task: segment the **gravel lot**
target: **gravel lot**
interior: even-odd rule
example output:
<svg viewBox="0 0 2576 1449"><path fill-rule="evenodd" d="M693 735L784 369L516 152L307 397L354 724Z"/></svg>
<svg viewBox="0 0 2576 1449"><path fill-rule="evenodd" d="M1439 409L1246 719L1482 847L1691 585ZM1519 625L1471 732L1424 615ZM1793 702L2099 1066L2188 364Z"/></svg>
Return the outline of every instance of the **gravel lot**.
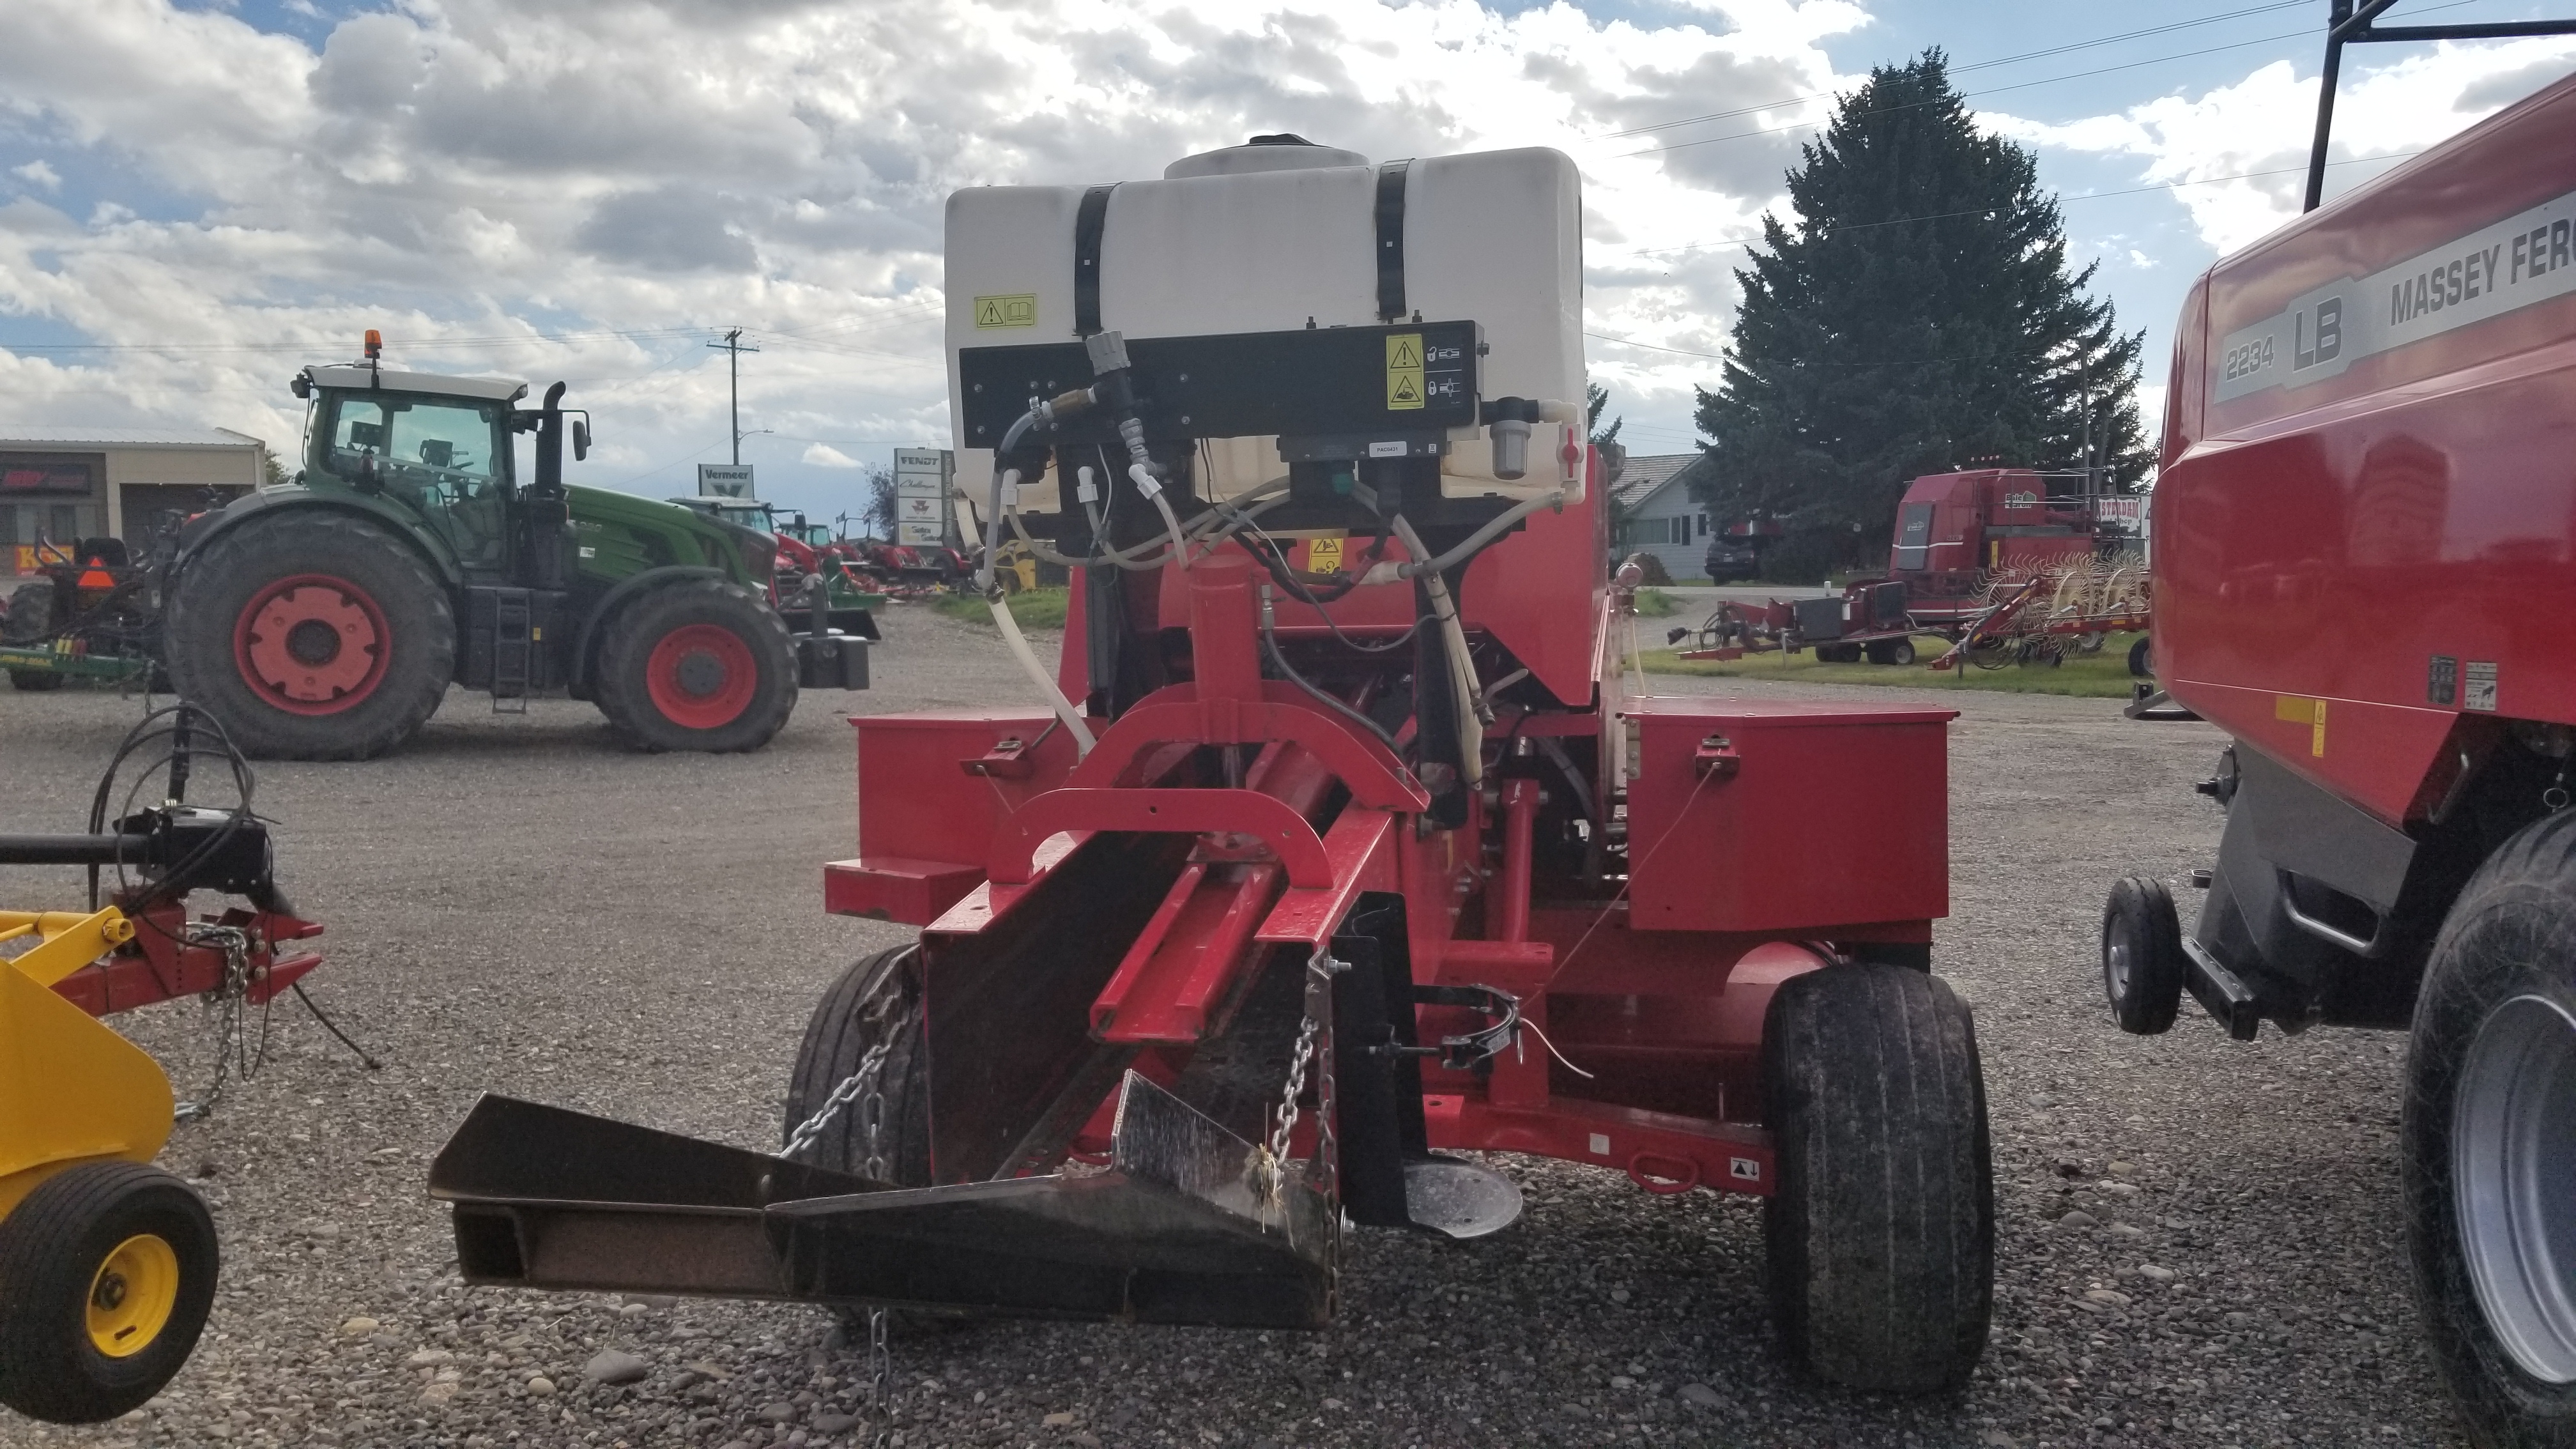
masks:
<svg viewBox="0 0 2576 1449"><path fill-rule="evenodd" d="M1759 1208L1708 1194L1650 1198L1607 1171L1503 1159L1530 1198L1522 1225L1472 1246L1355 1234L1340 1327L1316 1336L1101 1326L996 1324L895 1345L904 1445L2415 1445L2459 1442L2418 1337L2400 1263L2393 1152L2400 1039L2327 1030L2240 1047L2196 1015L2162 1039L2125 1038L2109 1022L2090 966L2097 912L2111 878L2134 869L2176 880L2214 848L2218 813L2191 793L2219 742L2205 725L2131 725L2106 701L1926 691L1964 711L1952 734L1954 914L1940 932L1939 966L1977 1005L1995 1132L2000 1207L1998 1313L1984 1369L1957 1400L1898 1402L1819 1390L1782 1372L1763 1322ZM454 1280L446 1214L423 1195L427 1160L481 1090L512 1093L756 1147L774 1146L789 1056L810 1004L840 966L904 932L819 911L819 863L853 848L851 746L841 712L1018 699L1024 687L990 632L897 610L870 695L808 694L779 742L752 758L621 754L589 705L552 700L511 718L458 694L411 749L369 765L267 765L260 786L298 904L330 928L313 993L386 1062L369 1073L290 1002L273 1015L265 1071L228 1089L213 1120L179 1128L163 1160L206 1190L224 1232L225 1278L207 1339L169 1392L125 1422L71 1433L0 1415L3 1445L817 1444L846 1442L858 1371L819 1311L764 1305L619 1301L464 1289ZM134 700L0 691L1 829L73 829ZM121 1019L193 1092L212 1061L201 1013L176 1005ZM73 902L74 872L0 871L0 900ZM583 1370L608 1348L643 1360L639 1382L594 1385ZM1782 687L1672 678L1665 689L1780 694Z"/></svg>

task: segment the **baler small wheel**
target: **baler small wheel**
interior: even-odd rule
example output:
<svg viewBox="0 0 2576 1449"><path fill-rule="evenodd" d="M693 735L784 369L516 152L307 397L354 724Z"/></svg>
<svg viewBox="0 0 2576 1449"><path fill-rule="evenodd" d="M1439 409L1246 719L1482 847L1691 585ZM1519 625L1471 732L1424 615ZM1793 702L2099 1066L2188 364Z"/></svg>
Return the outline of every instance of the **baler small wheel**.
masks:
<svg viewBox="0 0 2576 1449"><path fill-rule="evenodd" d="M1887 666L1907 666L1915 662L1915 650L1910 637L1872 642L1866 648L1868 661L1873 664Z"/></svg>
<svg viewBox="0 0 2576 1449"><path fill-rule="evenodd" d="M1991 1316L1994 1210L1987 1114L1971 1013L1942 980L1903 966L1847 963L1793 977L1776 990L1766 1016L1763 1051L1766 1116L1774 1141L1777 1181L1765 1208L1772 1307L1783 1350L1793 1362L1822 1379L1865 1391L1928 1392L1956 1387L1967 1379L1983 1352Z"/></svg>
<svg viewBox="0 0 2576 1449"><path fill-rule="evenodd" d="M0 1403L36 1419L68 1424L104 1422L129 1412L157 1394L184 1365L199 1338L213 1301L219 1263L215 1227L203 1200L180 1180L156 1168L124 1161L101 1161L69 1167L42 1182L0 1222Z"/></svg>
<svg viewBox="0 0 2576 1449"><path fill-rule="evenodd" d="M785 724L799 695L793 644L784 622L750 590L720 579L694 578L655 588L620 608L607 624L599 654L594 696L615 730L636 747L649 751L740 752L764 747Z"/></svg>
<svg viewBox="0 0 2576 1449"><path fill-rule="evenodd" d="M2149 636L2141 635L2130 647L2127 658L2128 671L2133 677L2144 678L2153 677L2151 644Z"/></svg>
<svg viewBox="0 0 2576 1449"><path fill-rule="evenodd" d="M2529 1449L2576 1447L2576 812L2559 812L2511 836L2473 875L2446 916L2427 966L2413 1021L2401 1130L2401 1174L2415 1295L2432 1352L2477 1444Z"/></svg>
<svg viewBox="0 0 2576 1449"><path fill-rule="evenodd" d="M2159 880L2131 875L2115 883L2106 903L2101 927L2101 965L2106 996L2122 1031L2141 1035L2160 1034L2171 1027L2176 1017L2187 971L2176 908L2169 891Z"/></svg>
<svg viewBox="0 0 2576 1449"><path fill-rule="evenodd" d="M400 746L436 711L453 676L456 630L452 600L417 549L374 523L321 509L299 508L243 520L190 553L167 611L165 659L179 694L214 715L234 741L252 757L309 760L367 759Z"/></svg>

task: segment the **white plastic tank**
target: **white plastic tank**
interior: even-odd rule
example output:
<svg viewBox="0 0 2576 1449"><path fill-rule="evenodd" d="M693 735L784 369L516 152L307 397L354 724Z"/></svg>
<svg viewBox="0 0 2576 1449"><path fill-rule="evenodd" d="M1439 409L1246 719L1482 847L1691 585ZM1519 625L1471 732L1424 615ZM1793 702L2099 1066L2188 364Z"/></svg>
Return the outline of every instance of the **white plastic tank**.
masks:
<svg viewBox="0 0 2576 1449"><path fill-rule="evenodd" d="M1275 137L1176 161L1163 179L1121 183L1110 193L1100 239L1099 324L1133 339L1379 324L1378 168L1355 153ZM1586 379L1581 332L1580 177L1573 160L1552 149L1530 148L1415 159L1405 169L1403 219L1405 320L1478 322L1489 347L1479 385L1484 399L1514 396L1583 406ZM1076 338L1076 219L1086 187L989 187L954 192L946 216L947 348L953 435L964 438L957 355L962 348L1065 342ZM1521 498L1559 486L1564 427L1544 423L1532 433L1528 474L1512 482L1493 477L1482 429L1457 430L1443 468L1446 495ZM1212 444L1207 492L1228 497L1288 471L1271 437ZM992 466L990 450L960 448L957 483L979 509ZM1023 492L1024 507L1049 508L1048 487Z"/></svg>

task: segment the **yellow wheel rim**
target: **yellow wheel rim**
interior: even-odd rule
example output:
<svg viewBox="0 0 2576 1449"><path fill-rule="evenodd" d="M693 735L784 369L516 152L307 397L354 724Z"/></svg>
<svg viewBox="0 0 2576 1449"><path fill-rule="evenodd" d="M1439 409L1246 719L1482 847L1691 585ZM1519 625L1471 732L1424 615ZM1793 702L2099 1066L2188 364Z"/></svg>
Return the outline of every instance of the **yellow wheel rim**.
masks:
<svg viewBox="0 0 2576 1449"><path fill-rule="evenodd" d="M178 1296L181 1275L177 1254L168 1242L156 1235L142 1234L124 1240L107 1256L94 1275L86 1308L86 1327L93 1345L103 1356L127 1358L151 1346L169 1322Z"/></svg>

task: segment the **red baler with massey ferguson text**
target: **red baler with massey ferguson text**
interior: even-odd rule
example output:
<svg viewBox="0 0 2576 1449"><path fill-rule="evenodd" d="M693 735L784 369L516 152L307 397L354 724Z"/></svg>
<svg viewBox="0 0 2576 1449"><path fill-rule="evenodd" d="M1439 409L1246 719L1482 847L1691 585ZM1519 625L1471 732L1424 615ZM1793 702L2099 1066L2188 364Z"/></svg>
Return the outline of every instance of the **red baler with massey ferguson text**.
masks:
<svg viewBox="0 0 2576 1449"><path fill-rule="evenodd" d="M2137 877L2116 886L2105 913L2102 970L2120 1024L2135 1033L2166 1030L2186 988L2240 1040L2322 1024L2411 1030L2401 1165L2416 1293L2435 1354L2481 1444L2576 1445L2576 812L2576 645L2576 79L2564 80L2218 264L2190 292L2179 328L2154 507L2156 668L2171 696L2234 737L2207 792L2228 814L2195 929L2186 935L2163 885Z"/></svg>
<svg viewBox="0 0 2576 1449"><path fill-rule="evenodd" d="M1479 1235L1515 1218L1519 1189L1467 1152L1525 1153L1596 1166L1657 1194L1709 1189L1766 1200L1776 1318L1793 1359L1845 1384L1922 1391L1963 1381L1986 1339L1993 1223L1985 1109L1969 1011L1929 969L1933 921L1946 913L1945 721L1939 708L1637 697L1622 678L1629 600L1605 578L1597 459L1583 443L1578 175L1567 157L1536 149L1388 163L1274 136L1112 188L985 188L951 200L947 276L955 439L989 558L1017 539L1078 579L1060 659L1041 662L981 580L1030 678L1031 707L857 717L858 853L825 869L829 909L919 926L918 940L852 966L817 1007L793 1073L782 1153L745 1152L498 1097L480 1103L435 1165L470 1282L791 1298L830 1305L1261 1327L1328 1323L1344 1226Z"/></svg>

